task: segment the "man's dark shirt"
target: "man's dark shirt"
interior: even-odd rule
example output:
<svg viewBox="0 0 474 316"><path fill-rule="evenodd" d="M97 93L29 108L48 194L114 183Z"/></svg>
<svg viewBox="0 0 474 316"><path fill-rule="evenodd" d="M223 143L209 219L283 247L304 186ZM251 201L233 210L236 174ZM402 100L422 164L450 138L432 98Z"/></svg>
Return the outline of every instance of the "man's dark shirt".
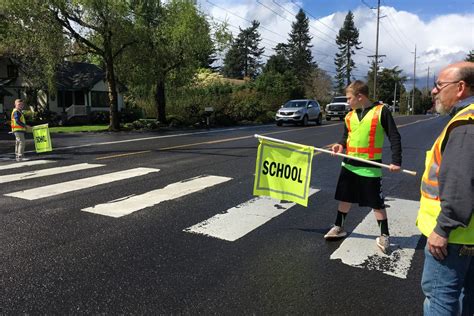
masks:
<svg viewBox="0 0 474 316"><path fill-rule="evenodd" d="M452 230L458 227L467 227L471 219L474 207L474 124L473 120L468 120L461 125L454 128L450 131L448 140L442 149L442 160L439 171L438 179L441 204L441 211L438 217L436 226L434 230L439 235L447 238ZM458 112L474 102L474 96L457 102L450 115L454 116Z"/></svg>

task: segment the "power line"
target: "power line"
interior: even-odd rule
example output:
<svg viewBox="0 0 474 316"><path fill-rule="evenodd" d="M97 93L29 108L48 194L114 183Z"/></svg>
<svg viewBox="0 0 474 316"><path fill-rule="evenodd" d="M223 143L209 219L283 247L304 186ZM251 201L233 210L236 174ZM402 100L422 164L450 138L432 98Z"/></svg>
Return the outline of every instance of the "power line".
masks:
<svg viewBox="0 0 474 316"><path fill-rule="evenodd" d="M334 38L319 30L315 27L310 24L309 25L310 27L316 31L324 35L328 38L333 41L335 41L335 38ZM293 15L294 16L296 16L296 13L292 12L276 2L275 0L272 0L273 3L287 12Z"/></svg>
<svg viewBox="0 0 474 316"><path fill-rule="evenodd" d="M387 20L392 26L394 30L396 35L397 35L400 40L400 44L401 42L403 47L404 46L407 50L411 50L410 49L406 44L405 46L405 40L404 42L400 35L395 29L395 25L391 22L391 20L387 14L386 13ZM395 40L391 35L391 34L388 30L384 28L387 32L391 38ZM398 40L397 43L399 43ZM382 25L383 27L383 24Z"/></svg>
<svg viewBox="0 0 474 316"><path fill-rule="evenodd" d="M238 15L231 11L221 7L215 4L208 0L205 1L207 2L213 6L231 14L249 23L252 23L252 21ZM260 26L261 28L266 30L271 33L286 39L285 37L280 34L273 31L261 25Z"/></svg>
<svg viewBox="0 0 474 316"><path fill-rule="evenodd" d="M279 16L287 21L291 23L293 23L294 22L289 20L284 16L282 15L278 12L269 7L260 1L258 0L255 1L260 4L262 6ZM338 47L337 45L331 42L330 42L323 38L313 33L310 34L317 38L318 38L323 41L328 43L333 46Z"/></svg>
<svg viewBox="0 0 474 316"><path fill-rule="evenodd" d="M306 10L304 9L295 2L295 0L291 0L292 3L302 10L307 14L318 22L323 25L330 30L338 34L338 31L327 25L314 16Z"/></svg>
<svg viewBox="0 0 474 316"><path fill-rule="evenodd" d="M402 34L405 39L407 39L409 45L410 43L413 44L417 44L411 40L411 39L407 37L403 31L399 28L397 23L395 18L394 21L394 27L398 29L399 33ZM389 14L387 14L388 18L388 20L391 20L391 15ZM387 5L383 0L382 0L385 5Z"/></svg>

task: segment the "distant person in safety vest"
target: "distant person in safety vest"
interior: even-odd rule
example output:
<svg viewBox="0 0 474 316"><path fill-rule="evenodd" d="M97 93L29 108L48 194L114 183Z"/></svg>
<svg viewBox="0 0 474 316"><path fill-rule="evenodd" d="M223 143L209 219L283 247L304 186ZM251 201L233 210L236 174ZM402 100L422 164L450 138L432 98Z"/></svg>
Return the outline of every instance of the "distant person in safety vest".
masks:
<svg viewBox="0 0 474 316"><path fill-rule="evenodd" d="M11 114L11 128L12 132L15 136L16 141L15 146L15 151L16 161L20 161L24 160L25 140L25 134L29 126L26 125L26 121L23 112L24 104L21 99L15 99L15 107Z"/></svg>
<svg viewBox="0 0 474 316"><path fill-rule="evenodd" d="M332 147L333 153L341 153L345 148L347 155L382 163L382 152L385 134L387 135L391 145L392 157L390 167L390 171L396 172L400 171L402 156L401 139L396 125L389 109L378 102L372 103L368 97L369 92L366 83L358 80L351 83L346 89L347 101L352 109L345 117L345 127L343 137L340 142ZM376 238L376 245L386 254L390 248L388 223L381 183L382 172L381 168L351 159L345 158L343 161L335 195L335 199L339 201L335 224L324 237L326 240L338 239L348 235L344 230L344 223L347 215L353 203L358 203L359 206L372 208L380 229L380 236Z"/></svg>
<svg viewBox="0 0 474 316"><path fill-rule="evenodd" d="M474 315L474 219L473 215L474 202L474 62L459 62L448 66L441 71L431 92L435 102L436 111L441 114L449 114L451 118L426 156L424 173L422 177L420 207L417 219L417 227L428 238L425 249L425 260L422 279L422 288L426 298L424 304L424 315Z"/></svg>

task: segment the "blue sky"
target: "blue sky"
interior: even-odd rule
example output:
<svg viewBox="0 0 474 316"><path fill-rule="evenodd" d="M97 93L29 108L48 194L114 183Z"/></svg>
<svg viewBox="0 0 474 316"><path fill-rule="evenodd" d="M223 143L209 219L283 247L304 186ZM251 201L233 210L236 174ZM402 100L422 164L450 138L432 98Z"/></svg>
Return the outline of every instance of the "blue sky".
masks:
<svg viewBox="0 0 474 316"><path fill-rule="evenodd" d="M474 0L381 0L381 18L380 23L379 54L386 55L382 59L382 67L402 69L405 75L409 77L413 76L415 44L417 49L416 70L417 85L424 85L428 82L433 82L433 77L447 64L464 59L469 51L474 49ZM362 43L363 49L357 51L354 58L357 68L354 73L355 79L365 79L369 65L369 56L375 54L376 22L375 10L368 8L377 6L377 0L364 0L366 4L359 0L199 0L198 4L207 15L216 22L228 21L230 31L236 36L241 28L248 27L251 20L258 20L260 24L261 44L265 49L265 59L274 53L273 49L277 43L286 42L296 13L301 6L307 13L309 20L313 46L312 51L313 57L321 69L326 70L330 76L334 76L334 56L338 49L335 43L336 36L343 23L348 10L354 12L354 22L360 33L359 39Z"/></svg>
<svg viewBox="0 0 474 316"><path fill-rule="evenodd" d="M436 16L457 13L473 13L474 9L474 2L470 0L385 0L381 0L381 6L391 6L398 10L408 11L417 15L424 21L428 21ZM306 0L301 1L303 8L318 18L331 14L336 11L343 11L352 10L360 6L366 6L361 0ZM365 3L372 7L377 7L377 0L365 0Z"/></svg>

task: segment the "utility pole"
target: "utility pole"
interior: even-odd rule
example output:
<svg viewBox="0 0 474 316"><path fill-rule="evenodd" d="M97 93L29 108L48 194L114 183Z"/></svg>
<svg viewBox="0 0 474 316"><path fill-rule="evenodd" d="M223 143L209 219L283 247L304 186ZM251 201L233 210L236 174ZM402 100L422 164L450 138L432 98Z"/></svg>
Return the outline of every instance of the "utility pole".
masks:
<svg viewBox="0 0 474 316"><path fill-rule="evenodd" d="M414 68L413 83L413 87L412 94L413 92L412 99L412 113L410 114L414 115L415 96L416 80L416 46L415 44L414 59Z"/></svg>
<svg viewBox="0 0 474 316"><path fill-rule="evenodd" d="M393 101L393 105L392 112L395 113L396 104L396 100L397 86L397 82L395 82L394 96Z"/></svg>
<svg viewBox="0 0 474 316"><path fill-rule="evenodd" d="M377 83L378 63L378 58L380 57L384 57L387 55L379 55L378 53L379 33L379 26L380 18L382 18L386 16L380 17L380 0L378 0L377 11L377 17L376 38L376 42L375 55L367 56L370 57L375 57L373 87L373 95L374 101L377 101ZM367 5L363 0L362 1L363 3ZM369 8L374 9L370 7L369 5Z"/></svg>
<svg viewBox="0 0 474 316"><path fill-rule="evenodd" d="M427 73L428 71L427 76L427 83L426 88L428 92L429 95L429 86L430 72L430 68L428 65Z"/></svg>
<svg viewBox="0 0 474 316"><path fill-rule="evenodd" d="M410 92L408 92L406 96L407 107L407 111L406 114L408 115L410 114L409 111L410 110L409 99Z"/></svg>

